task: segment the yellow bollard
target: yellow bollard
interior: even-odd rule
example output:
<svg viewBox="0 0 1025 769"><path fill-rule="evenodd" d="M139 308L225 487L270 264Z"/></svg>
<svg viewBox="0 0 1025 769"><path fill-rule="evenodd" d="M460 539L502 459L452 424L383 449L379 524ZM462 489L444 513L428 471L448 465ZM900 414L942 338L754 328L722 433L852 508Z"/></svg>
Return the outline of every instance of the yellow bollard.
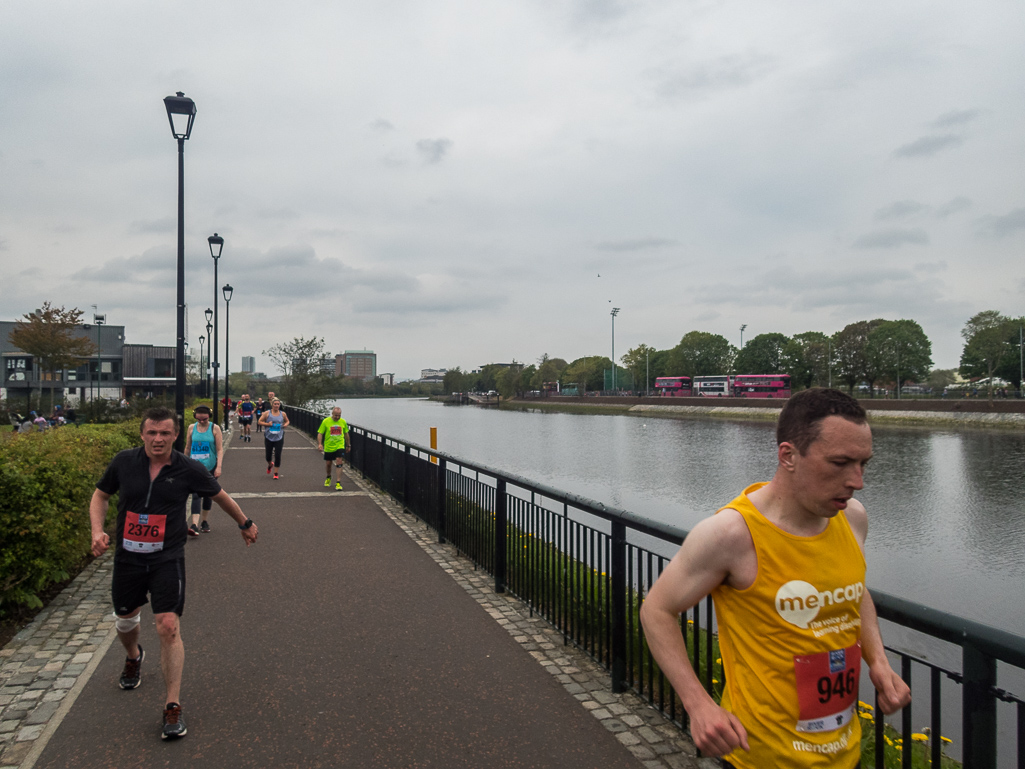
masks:
<svg viewBox="0 0 1025 769"><path fill-rule="evenodd" d="M438 447L437 438L437 427L430 427L430 448L436 451ZM438 461L436 456L431 456L430 459L431 463L437 464Z"/></svg>

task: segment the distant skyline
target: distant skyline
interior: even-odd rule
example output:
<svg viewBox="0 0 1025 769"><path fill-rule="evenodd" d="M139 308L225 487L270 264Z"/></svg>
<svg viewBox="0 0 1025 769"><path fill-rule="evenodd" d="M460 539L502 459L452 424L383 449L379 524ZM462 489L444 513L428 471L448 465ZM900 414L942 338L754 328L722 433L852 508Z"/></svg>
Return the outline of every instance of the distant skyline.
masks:
<svg viewBox="0 0 1025 769"><path fill-rule="evenodd" d="M958 366L964 321L982 309L1025 315L1024 67L1022 9L1016 2L834 2L532 0L489 6L467 0L293 3L102 0L89 4L11 0L0 5L0 256L4 269L0 317L13 320L50 300L127 326L130 342L174 345L177 154L161 99L181 90L198 104L194 132L185 149L188 340L195 350L215 294L207 238L217 231L225 240L219 280L235 287L231 308L232 367L251 354L259 372L278 373L262 351L298 336L322 337L331 353L366 347L377 352L379 370L414 379L423 368L475 368L485 363L611 354L611 307L622 308L616 320L616 358L641 342L666 350L692 329L720 334L736 345L763 333L834 332L856 320L911 318L932 340L935 367Z"/></svg>

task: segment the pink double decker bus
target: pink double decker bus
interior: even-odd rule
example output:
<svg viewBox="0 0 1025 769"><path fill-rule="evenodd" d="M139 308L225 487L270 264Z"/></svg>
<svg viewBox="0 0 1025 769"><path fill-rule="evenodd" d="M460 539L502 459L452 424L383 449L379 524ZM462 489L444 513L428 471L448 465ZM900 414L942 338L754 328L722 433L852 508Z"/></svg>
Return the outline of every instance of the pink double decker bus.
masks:
<svg viewBox="0 0 1025 769"><path fill-rule="evenodd" d="M791 397L791 376L784 374L772 374L768 375L735 375L733 385L734 397L755 398L778 398L785 399Z"/></svg>
<svg viewBox="0 0 1025 769"><path fill-rule="evenodd" d="M657 377L655 381L655 388L661 396L668 397L688 397L692 395L692 383L690 377Z"/></svg>

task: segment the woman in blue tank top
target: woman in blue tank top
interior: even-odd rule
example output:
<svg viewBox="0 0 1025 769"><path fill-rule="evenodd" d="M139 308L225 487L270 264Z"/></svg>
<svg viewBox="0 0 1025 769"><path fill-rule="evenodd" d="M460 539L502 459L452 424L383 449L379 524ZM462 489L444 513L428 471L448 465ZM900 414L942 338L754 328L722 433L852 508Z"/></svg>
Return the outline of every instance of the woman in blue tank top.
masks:
<svg viewBox="0 0 1025 769"><path fill-rule="evenodd" d="M290 424L287 414L281 410L281 401L275 398L271 403L271 410L260 415L259 424L265 428L264 434L265 438L265 456L267 463L267 473L271 474L273 468L273 479L278 479L283 445L284 431Z"/></svg>

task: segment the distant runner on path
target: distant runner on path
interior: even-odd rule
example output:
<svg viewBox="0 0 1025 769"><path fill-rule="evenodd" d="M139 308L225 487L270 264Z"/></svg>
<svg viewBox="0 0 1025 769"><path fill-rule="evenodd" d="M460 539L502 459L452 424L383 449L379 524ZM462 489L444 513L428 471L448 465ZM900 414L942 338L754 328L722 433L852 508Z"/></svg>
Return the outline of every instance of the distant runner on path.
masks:
<svg viewBox="0 0 1025 769"><path fill-rule="evenodd" d="M271 474L273 467L273 479L278 480L284 436L284 429L289 426L290 422L286 413L281 410L281 401L275 397L271 402L271 410L263 414L260 419L260 424L265 427L265 456L267 463L267 474Z"/></svg>
<svg viewBox="0 0 1025 769"><path fill-rule="evenodd" d="M257 422L256 432L259 433L262 431L262 427L259 423L259 419L263 412L269 409L269 404L264 401L262 397L258 397L255 406L255 415Z"/></svg>
<svg viewBox="0 0 1025 769"><path fill-rule="evenodd" d="M111 461L92 496L90 511L93 556L101 556L109 547L110 539L103 529L111 495L119 493L112 589L117 634L128 655L118 684L125 690L139 687L144 652L139 643L142 606L150 600L161 645L161 663L166 689L162 739L182 738L187 732L180 703L180 688L184 659L184 647L180 633L180 620L184 607L186 582L184 556L186 533L185 505L191 492L212 498L237 523L247 547L257 541L258 529L203 465L172 449L178 434L176 412L166 408L152 408L144 414L141 429L143 447L122 451Z"/></svg>
<svg viewBox="0 0 1025 769"><path fill-rule="evenodd" d="M746 769L771 767L856 769L861 757L861 728L857 710L862 659L866 664L883 714L890 715L910 703L910 690L887 660L873 601L865 585L864 543L869 525L864 506L852 496L863 487L864 468L872 456L872 436L863 407L848 395L832 389L814 388L795 394L782 409L777 426L777 467L771 482L753 484L715 514L697 524L642 603L641 619L651 652L680 697L690 719L694 742L704 755L727 758L725 766ZM720 707L705 690L690 663L680 626L680 615L711 594L715 606L725 683Z"/></svg>
<svg viewBox="0 0 1025 769"><path fill-rule="evenodd" d="M251 402L249 394L243 394L242 399L237 405L238 422L241 428L243 442L251 442L251 437L250 432L255 410L255 404Z"/></svg>
<svg viewBox="0 0 1025 769"><path fill-rule="evenodd" d="M347 422L341 418L341 407L335 406L331 412L331 416L324 419L318 429L318 449L324 452L323 456L326 463L326 477L324 483L324 487L330 487L331 479L331 467L333 461L336 470L335 479L335 490L342 490L341 480L344 455L351 449L346 439L349 429Z"/></svg>
<svg viewBox="0 0 1025 769"><path fill-rule="evenodd" d="M220 426L211 423L211 408L201 404L194 411L195 423L189 426L184 449L184 453L204 466L216 480L220 477L223 458L223 436ZM190 536L197 536L201 533L210 533L208 519L212 504L210 497L202 497L195 493L192 497L191 507L192 521L188 531ZM202 498L202 519L200 523L200 502Z"/></svg>

